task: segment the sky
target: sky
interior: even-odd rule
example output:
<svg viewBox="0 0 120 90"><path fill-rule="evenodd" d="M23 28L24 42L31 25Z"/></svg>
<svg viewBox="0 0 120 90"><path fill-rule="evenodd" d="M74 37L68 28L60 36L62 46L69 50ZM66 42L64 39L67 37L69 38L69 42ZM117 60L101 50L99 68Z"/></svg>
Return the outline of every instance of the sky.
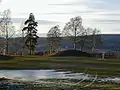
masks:
<svg viewBox="0 0 120 90"><path fill-rule="evenodd" d="M7 9L9 9L11 10L11 14L12 20L15 26L16 30L20 30L21 27L25 20L28 18L29 14L29 13L33 13L35 16L35 17L39 24L38 31L40 33L47 33L50 29L52 27L56 25L59 25L61 29L62 30L65 24L66 23L72 18L76 16L81 16L83 20L83 25L86 29L87 27L96 28L101 31L102 34L120 34L120 0L2 0L1 4L0 5L0 12L2 12Z"/></svg>

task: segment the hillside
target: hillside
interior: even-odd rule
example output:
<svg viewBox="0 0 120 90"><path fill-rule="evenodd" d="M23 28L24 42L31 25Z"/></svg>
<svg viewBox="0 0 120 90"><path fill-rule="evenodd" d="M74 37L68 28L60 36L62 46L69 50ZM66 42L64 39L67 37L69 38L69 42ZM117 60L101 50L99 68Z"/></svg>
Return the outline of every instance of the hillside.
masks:
<svg viewBox="0 0 120 90"><path fill-rule="evenodd" d="M120 51L120 34L102 34L102 39L103 43L101 47L99 48L105 50L115 51L119 49ZM47 42L46 38L39 38L37 47L37 51L42 50L40 51L44 50L42 51L47 50L48 46L47 47ZM61 48L65 49L64 48L72 49L73 47L73 46L70 40L63 38L63 41L61 43Z"/></svg>
<svg viewBox="0 0 120 90"><path fill-rule="evenodd" d="M105 34L103 35L102 36L103 42L102 49L106 49L115 51L118 50L120 51L120 34Z"/></svg>
<svg viewBox="0 0 120 90"><path fill-rule="evenodd" d="M79 56L86 57L90 57L90 53L89 55L88 53L77 50L64 50L56 53L54 53L51 55L49 56L74 56L81 57Z"/></svg>
<svg viewBox="0 0 120 90"><path fill-rule="evenodd" d="M103 34L102 37L103 43L101 47L99 48L101 49L113 51L115 51L119 49L120 49L120 34ZM22 49L24 42L23 44L23 39L18 37L19 38L12 39L14 38L10 39L9 44L9 51L14 52L18 51L22 51L23 47ZM36 52L39 52L48 50L47 39L44 37L40 37L38 40L38 42L36 48ZM61 44L61 48L63 49L67 48L65 49L72 49L73 47L73 46L70 40L63 38ZM3 39L0 39L0 45L2 46L3 43Z"/></svg>

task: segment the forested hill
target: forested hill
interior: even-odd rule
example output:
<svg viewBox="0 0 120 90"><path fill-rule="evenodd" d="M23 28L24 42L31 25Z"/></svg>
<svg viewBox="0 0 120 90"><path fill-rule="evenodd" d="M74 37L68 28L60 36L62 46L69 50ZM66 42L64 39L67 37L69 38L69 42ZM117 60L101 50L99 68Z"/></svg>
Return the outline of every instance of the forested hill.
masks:
<svg viewBox="0 0 120 90"><path fill-rule="evenodd" d="M102 39L103 43L101 47L101 49L109 50L113 51L120 50L120 34L102 34ZM39 38L37 49L38 50L46 50L47 48L47 42L46 38ZM72 48L73 46L69 40L66 39L62 41L62 43L61 47L64 48L65 48L66 45L68 49L69 48Z"/></svg>
<svg viewBox="0 0 120 90"><path fill-rule="evenodd" d="M103 43L102 48L104 49L115 50L113 51L119 50L120 52L120 34L104 34L102 35Z"/></svg>
<svg viewBox="0 0 120 90"><path fill-rule="evenodd" d="M101 49L113 51L119 50L120 52L120 34L102 34L102 37L103 43L101 47ZM16 39L11 39L9 43L9 50L12 52L21 51L23 46L23 39L21 38L14 38ZM48 45L46 37L40 37L38 40L36 51L39 52L48 50ZM61 48L64 48L62 49L66 48L66 45L68 49L71 49L73 46L71 42L67 39L63 39L61 43ZM4 41L0 39L0 45L4 43L1 43Z"/></svg>

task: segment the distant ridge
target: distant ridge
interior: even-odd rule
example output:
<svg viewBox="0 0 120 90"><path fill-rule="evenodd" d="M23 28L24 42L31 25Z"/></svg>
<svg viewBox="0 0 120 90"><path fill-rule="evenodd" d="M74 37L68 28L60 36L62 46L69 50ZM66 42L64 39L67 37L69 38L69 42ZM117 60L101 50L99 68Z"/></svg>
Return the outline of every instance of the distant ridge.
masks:
<svg viewBox="0 0 120 90"><path fill-rule="evenodd" d="M103 42L102 46L99 48L97 49L100 49L110 51L120 51L120 34L101 34ZM19 51L23 49L20 48L22 47L24 43L22 38L18 37L14 38L16 39L11 39L9 47L10 47L9 50L9 51L14 52L19 49ZM38 42L36 46L36 52L48 51L48 45L47 38L45 37L40 37L38 40ZM62 50L67 49L73 49L73 45L70 40L66 39L63 38L62 43L61 41L61 46ZM0 38L0 41L2 45L3 39L4 38ZM12 43L13 40L13 43L16 42L18 43L16 44L10 44Z"/></svg>

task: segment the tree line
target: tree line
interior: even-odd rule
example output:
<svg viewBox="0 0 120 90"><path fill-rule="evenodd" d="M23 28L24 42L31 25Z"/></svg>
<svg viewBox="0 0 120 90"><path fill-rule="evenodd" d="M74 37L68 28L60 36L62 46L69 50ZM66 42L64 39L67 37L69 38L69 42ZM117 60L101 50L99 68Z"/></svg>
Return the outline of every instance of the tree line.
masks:
<svg viewBox="0 0 120 90"><path fill-rule="evenodd" d="M24 22L24 26L21 31L25 34L25 36L21 38L24 39L24 44L23 44L19 47L17 47L18 44L21 44L21 42L17 42L16 37L15 36L16 33L15 28L11 19L11 11L8 9L1 13L0 22L0 53L4 55L9 55L10 51L9 52L10 45L16 45L16 48L19 48L24 49L23 51L27 49L28 54L30 55L34 54L35 48L37 41L38 36L37 35L37 30L36 28L38 25L37 21L36 23L35 20L34 16L31 12L28 19ZM14 38L14 41L16 41L16 42L14 42L13 41ZM20 31L19 34L21 33ZM19 49L15 49L17 50Z"/></svg>
<svg viewBox="0 0 120 90"><path fill-rule="evenodd" d="M93 51L98 47L101 46L102 42L101 33L100 35L100 30L99 30L95 28L96 29L88 28L84 28L82 24L82 18L80 16L76 16L78 17L71 18L69 22L66 23L63 29L64 30L60 30L60 27L58 25L53 27L48 31L47 36L49 48L50 53L53 52L59 51L60 49L61 43L63 38L69 39L72 43L73 45L73 49L75 50L79 50L83 51L84 48L88 49L92 49L90 50Z"/></svg>
<svg viewBox="0 0 120 90"><path fill-rule="evenodd" d="M89 28L84 28L82 24L82 18L80 16L76 16L78 17L71 18L69 22L66 23L63 29L64 30L61 30L59 25L54 26L49 30L47 34L47 38L49 53L58 52L61 50L61 44L64 38L65 39L69 39L73 45L73 49L75 50L79 50L78 49L82 51L86 48L88 48L92 50L90 51L94 51L95 48L101 45L102 41L100 33L100 30ZM9 55L9 45L12 44L20 44L20 42L16 42L12 43L10 42L11 38L14 38L15 40L15 37L12 37L16 34L15 29L11 19L11 14L10 10L6 10L1 14L0 23L0 51L6 55ZM33 55L35 54L35 50L37 43L37 41L39 37L37 34L38 30L35 28L38 26L38 22L36 22L35 17L32 12L31 14L30 12L28 19L24 22L24 26L22 27L21 32L24 33L24 36L20 38L24 41L24 44L19 47L20 48L27 51L29 55Z"/></svg>

